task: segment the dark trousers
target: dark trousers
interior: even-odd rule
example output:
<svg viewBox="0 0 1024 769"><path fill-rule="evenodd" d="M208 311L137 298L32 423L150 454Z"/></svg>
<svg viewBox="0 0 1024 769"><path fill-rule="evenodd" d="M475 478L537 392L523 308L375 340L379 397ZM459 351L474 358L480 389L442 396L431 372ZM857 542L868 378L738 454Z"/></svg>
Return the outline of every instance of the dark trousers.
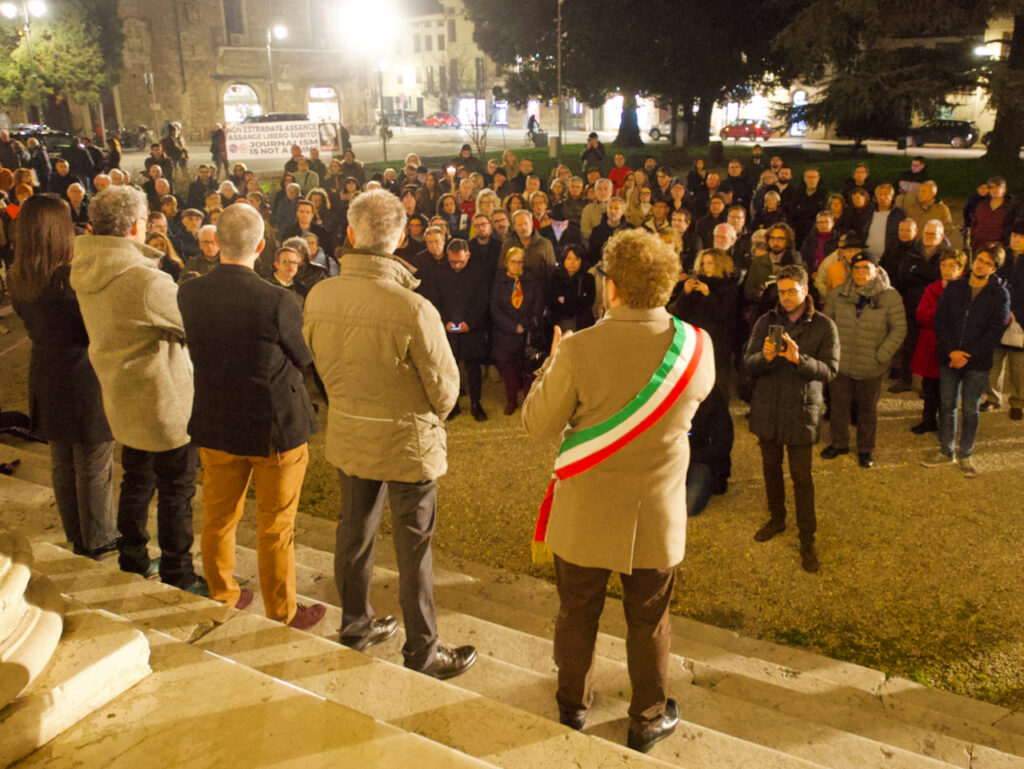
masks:
<svg viewBox="0 0 1024 769"><path fill-rule="evenodd" d="M633 730L641 731L664 714L666 700L665 685L668 669L671 634L669 612L675 573L673 568L661 569L638 569L629 574L620 574L623 587L623 606L628 628L626 641L628 671L633 692L628 712ZM554 640L554 657L558 670L557 700L560 706L568 709L589 707L593 699L592 676L599 619L604 606L609 570L575 565L555 556L556 583L560 601Z"/></svg>
<svg viewBox="0 0 1024 769"><path fill-rule="evenodd" d="M782 524L786 520L785 486L782 471L783 451L788 452L790 474L794 488L796 514L800 540L813 542L816 529L815 497L812 473L812 444L792 445L761 439L759 443L762 455L763 471L767 500L772 520Z"/></svg>
<svg viewBox="0 0 1024 769"><path fill-rule="evenodd" d="M122 570L142 574L149 568L150 560L146 546L149 540L147 525L149 508L154 492L158 495L157 509L158 541L161 550L160 577L163 582L186 589L197 580L193 567L191 549L193 543L192 502L195 492L197 451L190 443L178 448L162 452L148 452L125 446L122 451L123 476L117 515L117 526L121 536L119 547L120 554L119 563Z"/></svg>
<svg viewBox="0 0 1024 769"><path fill-rule="evenodd" d="M112 545L117 537L112 490L113 441L94 444L75 444L51 441L49 445L52 462L51 476L58 509L65 533L76 554L91 556Z"/></svg>
<svg viewBox="0 0 1024 769"><path fill-rule="evenodd" d="M449 332L447 336L455 358L457 362L464 364L466 372L466 381L471 404L479 404L481 398L483 366L486 362L486 355L479 354L479 347L486 349L485 343L475 337L484 334L482 330L475 332L470 332L466 334L455 334ZM470 334L474 334L473 338L466 339Z"/></svg>
<svg viewBox="0 0 1024 769"><path fill-rule="evenodd" d="M940 382L939 378L923 378L921 383L922 387L923 400L922 417L922 424L937 429L938 423L938 415L941 401L940 394Z"/></svg>
<svg viewBox="0 0 1024 769"><path fill-rule="evenodd" d="M913 374L911 368L911 362L917 343L920 331L920 327L916 320L916 308L908 309L907 313L907 332L902 346L897 356L900 363L900 381L907 385L911 384Z"/></svg>
<svg viewBox="0 0 1024 769"><path fill-rule="evenodd" d="M369 480L347 475L339 470L341 506L336 534L335 577L343 613L340 634L342 642L355 643L367 636L375 615L369 595L374 563L374 546L383 511L385 490L391 507L393 535L399 573L399 602L402 612L406 635L403 651L406 666L420 671L432 663L437 643L436 617L434 604L431 542L436 519L436 482L407 483L392 481Z"/></svg>
<svg viewBox="0 0 1024 769"><path fill-rule="evenodd" d="M840 373L829 385L831 405L830 436L830 444L837 449L849 449L849 428L851 420L851 407L855 402L857 417L857 453L868 453L874 450L876 440L877 422L877 406L881 391L882 379L853 379Z"/></svg>
<svg viewBox="0 0 1024 769"><path fill-rule="evenodd" d="M706 464L691 462L688 468L686 483L686 503L687 515L691 517L698 515L704 510L710 500L713 493L714 476L711 467Z"/></svg>

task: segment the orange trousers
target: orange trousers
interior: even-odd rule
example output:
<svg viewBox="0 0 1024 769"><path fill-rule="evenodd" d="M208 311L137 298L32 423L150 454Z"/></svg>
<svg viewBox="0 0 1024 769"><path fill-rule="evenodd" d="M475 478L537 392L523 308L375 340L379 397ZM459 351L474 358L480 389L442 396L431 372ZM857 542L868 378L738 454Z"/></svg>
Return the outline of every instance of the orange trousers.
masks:
<svg viewBox="0 0 1024 769"><path fill-rule="evenodd" d="M214 449L200 448L199 453L204 472L202 485L204 505L203 527L201 539L203 567L211 598L234 607L240 595L240 588L234 577L235 559L235 533L243 512L248 485L254 475L258 540L258 565L261 590L267 617L282 622L291 621L296 611L294 540L294 525L303 481L309 457L307 443L285 452L272 452L266 457L241 456Z"/></svg>

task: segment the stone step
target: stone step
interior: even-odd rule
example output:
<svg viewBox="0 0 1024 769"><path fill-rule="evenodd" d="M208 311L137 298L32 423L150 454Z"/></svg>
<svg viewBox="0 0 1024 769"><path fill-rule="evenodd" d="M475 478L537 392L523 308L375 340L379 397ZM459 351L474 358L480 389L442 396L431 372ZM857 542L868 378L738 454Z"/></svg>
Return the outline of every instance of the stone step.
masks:
<svg viewBox="0 0 1024 769"><path fill-rule="evenodd" d="M54 497L52 488L46 485L20 479L12 476L0 475L0 503L6 507L7 503L11 502L38 509L44 509L54 504ZM5 526L11 525L5 514L4 521Z"/></svg>
<svg viewBox="0 0 1024 769"><path fill-rule="evenodd" d="M60 639L63 628L63 601L48 579L37 575L29 582L25 593L26 609L21 615L21 621L7 638L0 640L0 707L6 706L22 694L40 675L48 665Z"/></svg>
<svg viewBox="0 0 1024 769"><path fill-rule="evenodd" d="M7 640L22 622L25 614L28 610L25 593L31 578L32 552L28 539L12 531L0 530L0 644Z"/></svg>
<svg viewBox="0 0 1024 769"><path fill-rule="evenodd" d="M72 606L66 614L60 642L47 668L30 689L15 702L0 711L0 766L5 766L27 755L123 693L149 674L149 645L141 631L110 615Z"/></svg>
<svg viewBox="0 0 1024 769"><path fill-rule="evenodd" d="M805 762L842 769L851 769L884 760L888 767L928 769L951 765L967 767L970 746L943 741L941 759L932 745L937 735L929 733L907 735L916 731L901 724L895 729L906 743L911 735L916 739L908 750L815 722L812 713L794 717L698 686L689 686L691 676L677 657L669 670L669 690L679 703L685 722L678 733L657 748L659 758L684 766L693 765L695 749L702 748L704 766L758 765L801 765ZM550 641L439 607L438 623L443 635L456 643L474 643L481 655L474 669L458 682L483 695L548 718L558 718L553 694L557 684ZM594 678L597 696L588 716L588 733L622 741L622 717L627 708L630 692L626 663L597 656ZM299 562L296 581L300 592L331 605L330 613L315 631L334 640L341 617L332 578ZM240 547L236 572L256 585L256 553ZM374 598L379 614L399 613L394 590L378 590ZM403 640L400 633L388 643L369 650L373 655L395 659Z"/></svg>
<svg viewBox="0 0 1024 769"><path fill-rule="evenodd" d="M451 684L424 676L247 612L239 612L214 602L74 555L48 542L34 543L37 569L51 576L62 591L89 606L102 607L151 632L155 630L238 662L240 668L248 667L393 726L439 743L438 749L451 749L506 769L537 766L579 765L609 768L668 769L669 763L578 734L552 721L512 708ZM250 766L240 759L227 761L230 766ZM461 766L466 764L425 763L429 766ZM180 705L181 712L191 712L189 705Z"/></svg>
<svg viewBox="0 0 1024 769"><path fill-rule="evenodd" d="M249 668L234 663L157 632L148 631L153 673L95 713L85 718L18 763L20 769L72 769L101 766L110 769L135 769L139 767L184 766L205 769L232 767L288 769L327 769L342 766L359 767L414 766L420 769L494 769L492 765L384 723Z"/></svg>
<svg viewBox="0 0 1024 769"><path fill-rule="evenodd" d="M20 461L13 476L9 476L17 479L32 482L47 487L52 487L52 478L51 474L52 466L48 445L18 440L16 446L11 443L0 442L0 463L11 463L16 460ZM47 453L41 454L30 446L41 446Z"/></svg>
<svg viewBox="0 0 1024 769"><path fill-rule="evenodd" d="M735 698L772 708L794 717L807 719L927 755L943 755L958 761L972 745L1023 756L1024 743L1009 710L900 679L885 680L882 673L806 652L750 639L684 618L673 617L673 649L701 686L715 687ZM558 599L553 585L545 581L473 565L464 573L437 568L436 604L548 639L552 638ZM599 655L625 662L625 624L619 600L609 598L596 648ZM393 550L385 544L378 549L374 589L397 594L397 573L380 564L394 564ZM330 575L334 555L314 547L296 545L297 560ZM334 535L322 521L303 520L303 540L326 544ZM251 532L240 532L239 541L255 542Z"/></svg>

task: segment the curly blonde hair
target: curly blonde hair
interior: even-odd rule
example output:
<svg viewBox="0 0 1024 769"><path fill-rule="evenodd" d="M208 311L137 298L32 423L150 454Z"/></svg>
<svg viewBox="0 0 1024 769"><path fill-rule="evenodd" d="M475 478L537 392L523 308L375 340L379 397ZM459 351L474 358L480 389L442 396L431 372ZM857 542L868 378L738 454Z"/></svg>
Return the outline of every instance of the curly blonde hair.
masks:
<svg viewBox="0 0 1024 769"><path fill-rule="evenodd" d="M604 273L614 282L623 303L631 308L648 309L665 306L670 297L679 275L679 259L672 246L653 233L640 229L620 231L609 239L603 250Z"/></svg>

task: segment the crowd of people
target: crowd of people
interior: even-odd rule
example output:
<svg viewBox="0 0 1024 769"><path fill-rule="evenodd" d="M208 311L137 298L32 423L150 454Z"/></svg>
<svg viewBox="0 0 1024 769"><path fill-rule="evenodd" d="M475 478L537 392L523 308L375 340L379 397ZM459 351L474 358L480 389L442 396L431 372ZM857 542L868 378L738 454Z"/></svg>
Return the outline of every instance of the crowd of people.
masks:
<svg viewBox="0 0 1024 769"><path fill-rule="evenodd" d="M1000 409L1008 395L1010 420L1024 419L1024 217L999 176L987 179L966 203L959 229L921 157L895 180L876 180L861 162L837 191L825 190L817 168L801 168L801 184L785 161L755 146L747 164L733 157L722 173L699 158L690 169L670 169L648 154L631 165L591 136L577 173L562 163L540 176L527 157L476 158L469 145L436 170L411 153L401 168L369 172L349 150L327 162L297 146L272 183L219 156L192 171L174 130L147 157L138 179L120 169L115 140L101 164L85 146L58 160L49 177L0 132L0 244L16 308L33 341L30 383L34 429L51 444L54 485L65 531L75 551L95 558L116 548L121 566L243 608L254 596L233 578L234 536L250 479L255 483L261 588L268 616L304 628L319 622L325 608L296 604L291 536L319 403L328 408L327 459L338 468L342 496L335 569L343 606L342 643L361 650L394 634L396 618L376 616L368 600L373 544L387 494L396 526L407 666L443 678L468 669L476 651L438 641L429 557L438 479L446 470L443 421L458 416L463 392L474 420L483 422L482 385L491 366L503 382L506 416L522 407L529 432L555 436L567 422L619 418L598 404L629 401L628 377L602 385L600 365L635 359L644 379L661 341L672 338L704 367L686 402L689 440L660 505L684 492L686 512L695 516L728 487L733 439L730 397L749 401L749 428L760 442L769 519L754 535L762 543L786 530L783 459L788 453L804 570L818 572L812 455L823 421L829 419L825 461L850 453L852 426L859 466L873 467L880 392L906 392L918 375L924 406L914 434L937 433L937 448L921 461L926 468L955 463L965 478L977 476L973 455L980 410ZM598 584L581 572L561 518L552 528L559 584ZM662 689L632 715L631 744L651 746L643 734L671 721ZM204 473L203 580L193 570L191 514L198 454ZM578 670L558 696L564 723L581 724L590 694ZM158 494L159 565L147 556L146 513L154 492ZM115 522L111 484L114 439L121 443L124 474ZM657 557L658 579L644 587L664 596L673 557ZM628 574L628 557L605 553L597 561ZM629 332L645 334L650 348L631 350ZM599 493L612 499L625 485Z"/></svg>

